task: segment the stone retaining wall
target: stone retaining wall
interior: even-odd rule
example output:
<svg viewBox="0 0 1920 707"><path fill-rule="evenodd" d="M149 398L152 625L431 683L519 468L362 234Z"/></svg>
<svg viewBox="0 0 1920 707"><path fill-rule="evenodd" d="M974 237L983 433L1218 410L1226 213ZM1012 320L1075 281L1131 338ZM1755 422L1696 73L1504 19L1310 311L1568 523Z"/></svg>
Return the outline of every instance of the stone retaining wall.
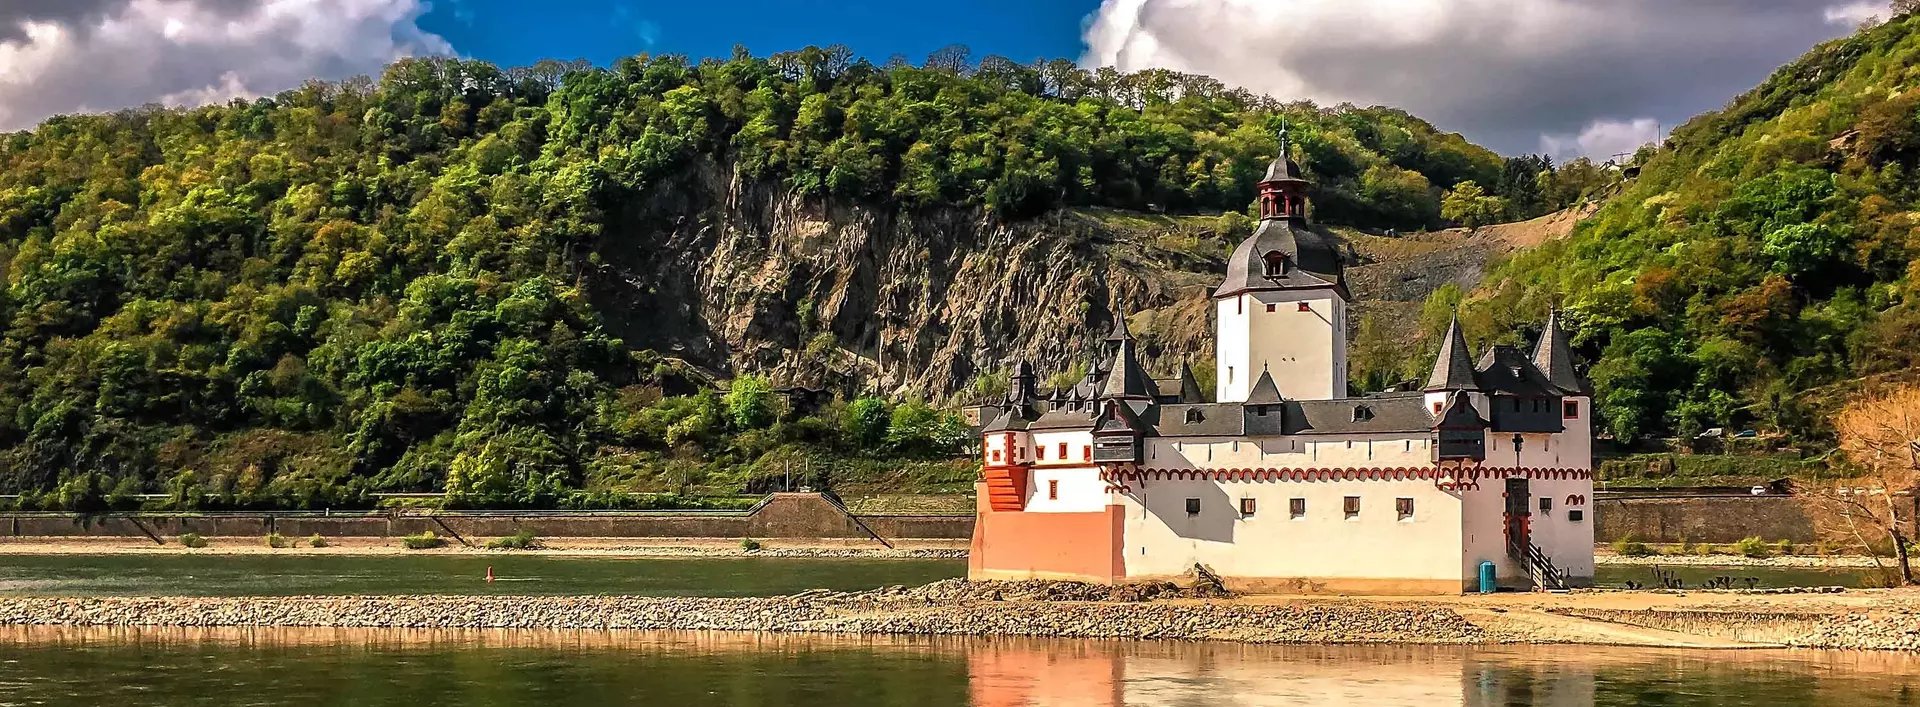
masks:
<svg viewBox="0 0 1920 707"><path fill-rule="evenodd" d="M511 535L523 529L545 538L804 538L865 539L875 534L888 539L963 539L972 536L973 516L851 516L818 494L782 493L753 513L541 514L520 515L443 513L434 516L396 515L334 517L275 514L168 515L152 514L0 514L0 538L69 537L143 537L150 534L166 539L190 532L209 537L260 537L274 532L291 537L396 537L430 530L438 534L489 538Z"/></svg>
<svg viewBox="0 0 1920 707"><path fill-rule="evenodd" d="M1689 541L1700 543L1733 543L1745 538L1757 536L1770 541L1785 539L1797 543L1808 543L1817 540L1809 499L1791 496L1725 496L1721 497L1607 499L1595 501L1594 508L1596 542L1609 543L1628 534L1643 542L1674 543Z"/></svg>

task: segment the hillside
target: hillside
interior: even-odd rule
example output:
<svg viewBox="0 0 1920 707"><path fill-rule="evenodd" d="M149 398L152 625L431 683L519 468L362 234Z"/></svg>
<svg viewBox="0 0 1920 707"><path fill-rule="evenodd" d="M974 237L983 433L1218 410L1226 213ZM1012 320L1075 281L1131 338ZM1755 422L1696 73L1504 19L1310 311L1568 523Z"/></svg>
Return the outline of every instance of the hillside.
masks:
<svg viewBox="0 0 1920 707"><path fill-rule="evenodd" d="M1564 306L1602 397L1598 406L1612 432L1625 440L1644 435L1691 435L1707 427L1762 428L1805 440L1821 438L1832 391L1854 379L1913 368L1920 353L1920 239L1915 212L1920 192L1920 18L1908 16L1817 47L1723 109L1697 117L1676 130L1662 147L1638 155L1639 178L1591 218L1581 222L1568 239L1517 255L1491 272L1488 284L1470 298L1466 323L1471 339L1540 317L1550 305Z"/></svg>
<svg viewBox="0 0 1920 707"><path fill-rule="evenodd" d="M1443 191L1471 180L1541 209L1535 162L1512 163L1398 110L1281 104L1178 73L1086 73L1063 61L1026 67L990 58L976 67L872 65L833 48L689 64L679 57L632 57L606 69L548 63L514 71L457 60L404 60L375 82L316 83L275 97L202 108L54 118L33 131L0 136L0 492L27 491L29 506L85 508L148 491L236 506L353 507L376 491L448 491L464 505L604 504L629 491L734 486L824 453L842 470L954 476L939 460L957 444L951 420L910 398L946 398L1024 358L1060 371L1120 312L1133 312L1152 366L1207 356L1195 295L1216 275L1224 248L1252 227L1244 214L1284 114L1322 221L1379 229L1437 227ZM772 388L788 383L877 396L818 410L780 405Z"/></svg>

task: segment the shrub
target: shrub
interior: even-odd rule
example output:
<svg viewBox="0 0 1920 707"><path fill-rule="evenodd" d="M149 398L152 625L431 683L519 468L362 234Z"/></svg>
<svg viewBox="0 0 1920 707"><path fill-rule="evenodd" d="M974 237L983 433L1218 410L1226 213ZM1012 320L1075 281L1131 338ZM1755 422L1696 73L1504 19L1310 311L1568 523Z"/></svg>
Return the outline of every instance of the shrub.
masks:
<svg viewBox="0 0 1920 707"><path fill-rule="evenodd" d="M402 544L407 549L414 550L431 549L443 547L446 543L444 539L438 536L430 530L414 535L406 535L402 537Z"/></svg>
<svg viewBox="0 0 1920 707"><path fill-rule="evenodd" d="M751 552L757 551L762 549L762 544L751 538L741 538L740 546L744 551Z"/></svg>
<svg viewBox="0 0 1920 707"><path fill-rule="evenodd" d="M1694 549L1694 554L1698 556L1710 556L1718 553L1716 546L1710 543L1702 543Z"/></svg>
<svg viewBox="0 0 1920 707"><path fill-rule="evenodd" d="M1773 553L1773 548L1768 543L1758 536L1752 536L1743 539L1734 545L1735 552L1749 558L1763 558L1770 557Z"/></svg>
<svg viewBox="0 0 1920 707"><path fill-rule="evenodd" d="M1790 540L1786 539L1781 539L1775 543L1774 550L1777 555L1794 555L1796 548Z"/></svg>
<svg viewBox="0 0 1920 707"><path fill-rule="evenodd" d="M310 547L317 548L324 548L328 546L328 541L322 536L316 533L309 538L308 540Z"/></svg>
<svg viewBox="0 0 1920 707"><path fill-rule="evenodd" d="M1656 554L1648 545L1635 539L1630 533L1613 542L1612 547L1618 555L1629 557L1644 557Z"/></svg>
<svg viewBox="0 0 1920 707"><path fill-rule="evenodd" d="M286 537L278 533L270 533L265 538L265 542L270 548L281 549L290 547L291 543Z"/></svg>
<svg viewBox="0 0 1920 707"><path fill-rule="evenodd" d="M521 529L512 535L495 539L487 543L486 547L490 549L501 549L524 550L535 549L539 547L539 542L537 538L530 530Z"/></svg>
<svg viewBox="0 0 1920 707"><path fill-rule="evenodd" d="M206 547L208 543L206 539L198 534L189 532L183 534L178 537L180 544L188 548L202 548Z"/></svg>

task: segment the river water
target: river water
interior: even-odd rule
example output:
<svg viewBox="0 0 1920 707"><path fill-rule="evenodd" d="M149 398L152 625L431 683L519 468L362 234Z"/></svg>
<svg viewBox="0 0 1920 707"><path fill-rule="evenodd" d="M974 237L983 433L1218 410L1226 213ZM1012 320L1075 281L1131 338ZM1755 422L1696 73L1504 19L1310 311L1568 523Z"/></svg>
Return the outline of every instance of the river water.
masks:
<svg viewBox="0 0 1920 707"><path fill-rule="evenodd" d="M80 595L245 596L440 594L716 596L768 596L821 588L844 591L895 585L913 586L966 574L964 559L656 558L585 557L502 553L445 555L219 555L198 554L52 555L0 555L0 595ZM1720 577L1732 578L1736 586L1780 587L1787 586L1859 586L1864 571L1779 568L1666 568L1691 588ZM1601 586L1623 587L1629 580L1653 587L1657 581L1650 567L1602 566L1597 581ZM497 581L484 581L490 567Z"/></svg>
<svg viewBox="0 0 1920 707"><path fill-rule="evenodd" d="M1451 705L1588 707L1602 705L1825 707L1913 704L1920 699L1920 659L1909 655L1802 651L1667 651L1581 647L1465 648L1405 647L1288 647L1218 644L943 638L850 638L823 636L652 632L425 632L305 629L229 630L0 627L0 705L84 706L107 705L406 706L457 705L462 707L660 705L914 706L1323 705L1441 707Z"/></svg>

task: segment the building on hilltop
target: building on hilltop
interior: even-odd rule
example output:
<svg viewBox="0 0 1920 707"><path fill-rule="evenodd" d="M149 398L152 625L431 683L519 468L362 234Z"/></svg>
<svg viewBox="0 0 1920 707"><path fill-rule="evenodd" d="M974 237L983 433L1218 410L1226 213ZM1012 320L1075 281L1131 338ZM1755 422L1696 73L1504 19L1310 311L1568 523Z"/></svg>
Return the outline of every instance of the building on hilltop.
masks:
<svg viewBox="0 0 1920 707"><path fill-rule="evenodd" d="M1217 315L1216 388L1206 397L1186 366L1174 378L1154 379L1141 366L1122 316L1077 384L1043 392L1030 365L1019 365L1004 397L980 409L983 467L969 575L976 579L1069 579L1109 583L1188 577L1200 566L1238 590L1261 592L1452 593L1478 588L1481 563L1490 561L1502 588L1548 588L1589 584L1593 574L1591 388L1575 369L1566 335L1552 315L1532 351L1495 346L1474 360L1457 321L1450 325L1424 390L1346 397L1347 288L1335 239L1313 229L1306 218L1306 181L1283 150L1260 185L1261 226L1233 252L1225 279L1212 295Z"/></svg>

